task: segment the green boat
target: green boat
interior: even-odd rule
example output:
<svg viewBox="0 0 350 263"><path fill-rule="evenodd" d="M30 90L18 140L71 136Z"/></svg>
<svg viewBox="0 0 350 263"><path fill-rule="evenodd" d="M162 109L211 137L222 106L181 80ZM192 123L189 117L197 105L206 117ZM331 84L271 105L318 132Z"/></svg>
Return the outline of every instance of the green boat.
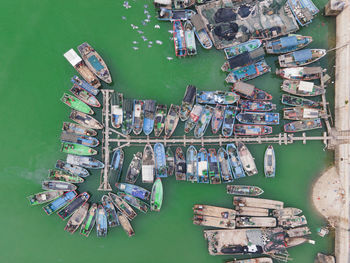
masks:
<svg viewBox="0 0 350 263"><path fill-rule="evenodd" d="M75 97L66 93L64 93L62 99L61 97L61 101L71 108L84 113L89 114L94 114L94 111L86 104L82 101Z"/></svg>
<svg viewBox="0 0 350 263"><path fill-rule="evenodd" d="M48 178L51 180L59 180L71 183L80 183L84 182L84 179L78 176L70 174L70 173L59 170L49 170L49 173Z"/></svg>
<svg viewBox="0 0 350 263"><path fill-rule="evenodd" d="M160 178L157 178L154 183L152 187L152 191L150 201L151 211L155 211L159 212L162 205L163 197L163 188L162 183Z"/></svg>
<svg viewBox="0 0 350 263"><path fill-rule="evenodd" d="M91 148L83 145L71 143L62 143L61 150L61 152L70 154L81 155L86 156L95 155L97 154L97 150Z"/></svg>
<svg viewBox="0 0 350 263"><path fill-rule="evenodd" d="M51 191L46 191L34 194L27 197L31 205L36 205L45 203L53 200L63 195L64 191L56 190L49 190Z"/></svg>
<svg viewBox="0 0 350 263"><path fill-rule="evenodd" d="M94 226L96 221L97 209L97 205L98 204L94 203L89 210L87 215L85 218L83 223L81 227L80 234L84 235L84 236L88 237L92 230Z"/></svg>

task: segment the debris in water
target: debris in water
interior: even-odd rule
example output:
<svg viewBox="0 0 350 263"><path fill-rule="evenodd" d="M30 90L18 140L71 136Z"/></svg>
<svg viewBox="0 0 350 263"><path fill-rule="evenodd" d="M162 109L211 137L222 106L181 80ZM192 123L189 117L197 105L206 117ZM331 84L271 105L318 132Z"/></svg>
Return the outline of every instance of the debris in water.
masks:
<svg viewBox="0 0 350 263"><path fill-rule="evenodd" d="M131 24L131 27L134 29L138 29L138 26L137 26L133 24Z"/></svg>
<svg viewBox="0 0 350 263"><path fill-rule="evenodd" d="M132 7L130 6L128 1L124 1L123 6L124 7L127 9L128 9Z"/></svg>
<svg viewBox="0 0 350 263"><path fill-rule="evenodd" d="M147 22L143 21L141 22L144 27L146 24L146 23Z"/></svg>
<svg viewBox="0 0 350 263"><path fill-rule="evenodd" d="M143 20L148 23L149 22L151 21L148 19Z"/></svg>
<svg viewBox="0 0 350 263"><path fill-rule="evenodd" d="M120 17L124 20L126 20L126 17L124 16Z"/></svg>
<svg viewBox="0 0 350 263"><path fill-rule="evenodd" d="M168 30L169 33L172 34L175 32L172 30Z"/></svg>
<svg viewBox="0 0 350 263"><path fill-rule="evenodd" d="M147 17L147 19L150 19L151 17L152 16L148 14Z"/></svg>
<svg viewBox="0 0 350 263"><path fill-rule="evenodd" d="M135 50L138 50L140 48L133 46L135 47L131 47Z"/></svg>
<svg viewBox="0 0 350 263"><path fill-rule="evenodd" d="M166 59L170 61L171 60L173 60L173 57L166 57Z"/></svg>
<svg viewBox="0 0 350 263"><path fill-rule="evenodd" d="M159 29L161 27L157 24L153 27Z"/></svg>
<svg viewBox="0 0 350 263"><path fill-rule="evenodd" d="M148 48L151 48L152 46L153 45L148 45Z"/></svg>
<svg viewBox="0 0 350 263"><path fill-rule="evenodd" d="M162 41L158 40L154 41L156 42L156 44L162 45L164 43Z"/></svg>
<svg viewBox="0 0 350 263"><path fill-rule="evenodd" d="M151 41L149 41L149 44L152 45L154 43Z"/></svg>
<svg viewBox="0 0 350 263"><path fill-rule="evenodd" d="M174 38L173 37L169 37L170 40L174 40Z"/></svg>
<svg viewBox="0 0 350 263"><path fill-rule="evenodd" d="M144 8L148 8L148 5L146 4L145 3Z"/></svg>
<svg viewBox="0 0 350 263"><path fill-rule="evenodd" d="M144 32L140 30L136 31L140 34L144 34Z"/></svg>
<svg viewBox="0 0 350 263"><path fill-rule="evenodd" d="M134 44L138 44L140 42L136 41L131 42Z"/></svg>
<svg viewBox="0 0 350 263"><path fill-rule="evenodd" d="M150 12L148 10L144 10L144 14L148 14Z"/></svg>

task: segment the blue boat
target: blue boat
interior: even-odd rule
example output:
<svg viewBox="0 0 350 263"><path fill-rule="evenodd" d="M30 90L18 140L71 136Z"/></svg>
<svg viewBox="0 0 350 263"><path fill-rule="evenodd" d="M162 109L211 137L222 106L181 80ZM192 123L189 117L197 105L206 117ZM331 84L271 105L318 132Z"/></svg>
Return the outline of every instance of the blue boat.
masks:
<svg viewBox="0 0 350 263"><path fill-rule="evenodd" d="M192 145L187 149L186 158L186 175L187 181L194 182L198 182L198 178L197 159L197 152L196 148Z"/></svg>
<svg viewBox="0 0 350 263"><path fill-rule="evenodd" d="M139 186L131 184L123 183L116 183L115 186L120 190L135 197L145 200L149 200L151 193L147 190Z"/></svg>
<svg viewBox="0 0 350 263"><path fill-rule="evenodd" d="M228 183L233 182L233 178L230 165L229 156L225 150L222 147L218 149L217 156L220 168L221 176L223 184L224 183Z"/></svg>
<svg viewBox="0 0 350 263"><path fill-rule="evenodd" d="M93 137L86 135L82 135L74 133L66 132L67 131L62 131L61 136L60 138L62 142L73 143L82 145L90 147L95 147L99 145L99 140L94 137Z"/></svg>
<svg viewBox="0 0 350 263"><path fill-rule="evenodd" d="M148 205L144 202L137 198L128 194L122 192L118 192L117 195L120 197L130 205L134 207L144 213L146 213L148 210Z"/></svg>
<svg viewBox="0 0 350 263"><path fill-rule="evenodd" d="M222 126L222 134L224 137L228 137L232 135L233 134L233 130L235 119L236 113L237 111L235 107L233 106L227 106L224 113L224 118Z"/></svg>
<svg viewBox="0 0 350 263"><path fill-rule="evenodd" d="M276 39L267 41L265 44L266 52L269 54L281 54L295 51L303 48L310 44L313 40L311 36L294 35L291 35L283 37Z"/></svg>
<svg viewBox="0 0 350 263"><path fill-rule="evenodd" d="M117 213L112 201L108 195L103 195L101 199L101 202L105 211L105 212L107 219L108 227L115 227L119 225L120 225L117 215Z"/></svg>
<svg viewBox="0 0 350 263"><path fill-rule="evenodd" d="M200 117L196 125L194 132L194 136L197 138L201 137L204 135L207 128L209 124L213 114L214 108L210 106L206 105L203 111L202 112Z"/></svg>
<svg viewBox="0 0 350 263"><path fill-rule="evenodd" d="M302 49L304 50L300 50L285 54L280 55L278 58L280 67L297 67L307 65L312 63L320 59L326 55L327 51L324 49Z"/></svg>
<svg viewBox="0 0 350 263"><path fill-rule="evenodd" d="M90 197L90 195L86 192L84 192L75 197L75 199L71 202L64 208L58 212L57 211L58 216L62 218L64 220L71 216L71 215L87 202Z"/></svg>
<svg viewBox="0 0 350 263"><path fill-rule="evenodd" d="M113 127L116 128L120 128L122 124L123 120L123 94L121 93L115 93L113 97L112 96L111 109L111 122Z"/></svg>
<svg viewBox="0 0 350 263"><path fill-rule="evenodd" d="M78 76L74 75L71 79L71 82L76 85L84 89L90 93L95 96L99 93L99 89L98 89L94 87L84 80L81 80Z"/></svg>
<svg viewBox="0 0 350 263"><path fill-rule="evenodd" d="M179 10L173 10L165 8L160 8L158 11L158 18L156 19L163 21L167 21L180 20L184 21L189 19L196 13L192 10L187 9Z"/></svg>
<svg viewBox="0 0 350 263"><path fill-rule="evenodd" d="M238 55L244 52L250 52L260 47L262 43L262 41L258 39L254 39L243 43L230 47L224 49L225 54L227 59L229 59Z"/></svg>
<svg viewBox="0 0 350 263"><path fill-rule="evenodd" d="M63 171L82 177L86 177L90 175L88 170L79 166L67 163L61 160L57 160L55 167L56 168Z"/></svg>
<svg viewBox="0 0 350 263"><path fill-rule="evenodd" d="M279 123L279 113L263 112L240 112L236 117L237 120L242 123L247 124L267 125L278 125Z"/></svg>
<svg viewBox="0 0 350 263"><path fill-rule="evenodd" d="M208 49L212 48L213 44L206 30L205 25L202 19L199 14L195 14L191 16L191 23L193 24L194 28L194 32L198 40L202 46L203 48Z"/></svg>
<svg viewBox="0 0 350 263"><path fill-rule="evenodd" d="M182 25L181 20L176 20L174 21L173 22L173 34L175 51L175 55L179 57L182 57L187 55L186 41L185 38L184 30Z"/></svg>
<svg viewBox="0 0 350 263"><path fill-rule="evenodd" d="M244 170L243 166L240 160L236 146L233 144L228 144L226 147L226 151L229 156L229 161L232 173L235 179L238 179L246 176Z"/></svg>
<svg viewBox="0 0 350 263"><path fill-rule="evenodd" d="M96 227L97 237L105 237L107 234L107 218L105 210L102 205L99 205L98 207L96 221Z"/></svg>
<svg viewBox="0 0 350 263"><path fill-rule="evenodd" d="M49 204L45 205L43 208L46 213L46 214L50 215L54 213L62 208L73 200L77 195L78 194L74 191L69 191L71 192L67 192L60 197L53 201Z"/></svg>
<svg viewBox="0 0 350 263"><path fill-rule="evenodd" d="M163 144L161 143L156 143L154 146L155 161L156 173L156 177L167 177L167 167L166 162L165 149Z"/></svg>
<svg viewBox="0 0 350 263"><path fill-rule="evenodd" d="M198 183L209 183L208 166L208 154L206 149L205 148L201 148L198 153L197 158L198 179Z"/></svg>
<svg viewBox="0 0 350 263"><path fill-rule="evenodd" d="M313 17L319 12L318 8L315 6L311 0L288 0L287 2L294 16L298 23L302 26L304 26L312 22Z"/></svg>
<svg viewBox="0 0 350 263"><path fill-rule="evenodd" d="M196 98L196 102L202 104L221 104L225 105L232 104L239 100L240 97L235 92L223 91L220 90L216 91L197 91Z"/></svg>
<svg viewBox="0 0 350 263"><path fill-rule="evenodd" d="M156 105L156 101L152 100L145 100L144 103L144 115L143 130L145 134L145 135L149 135L153 130L155 117Z"/></svg>
<svg viewBox="0 0 350 263"><path fill-rule="evenodd" d="M113 181L115 177L115 182L119 182L120 176L122 171L124 159L124 153L122 149L118 149L114 151L113 156L111 161L110 172L110 173L113 178Z"/></svg>
<svg viewBox="0 0 350 263"><path fill-rule="evenodd" d="M216 150L212 148L208 150L208 161L209 179L211 184L220 184L221 182L220 172L219 165L217 157Z"/></svg>

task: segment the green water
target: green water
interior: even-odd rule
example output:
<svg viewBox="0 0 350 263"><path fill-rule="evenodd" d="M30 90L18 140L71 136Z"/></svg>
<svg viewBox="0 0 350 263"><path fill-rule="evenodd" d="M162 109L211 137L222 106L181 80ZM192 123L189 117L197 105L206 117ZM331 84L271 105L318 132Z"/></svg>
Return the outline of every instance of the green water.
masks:
<svg viewBox="0 0 350 263"><path fill-rule="evenodd" d="M104 58L110 69L114 82L112 88L124 93L127 98L154 99L165 104L180 103L186 86L190 83L203 90L227 89L224 83L225 74L219 71L224 59L223 51L198 49L198 57L167 61L166 56L174 57L173 42L169 40L171 23L159 23L153 18L145 28L140 21L145 18L143 5L147 3L153 16L151 1L129 1L132 8L127 10L122 7L122 1L99 0L81 1L15 0L2 3L2 13L0 17L2 36L0 43L1 119L2 133L0 172L2 179L0 190L1 200L1 217L0 263L24 262L124 262L221 262L229 257L214 257L209 255L202 232L203 228L192 224L192 206L197 203L227 206L232 205L232 197L226 195L224 185L202 185L178 182L173 178L163 180L165 195L161 213L140 214L132 223L137 235L129 239L121 228L112 229L106 239L98 239L94 233L87 239L78 234L71 235L63 231L65 224L57 215L47 216L40 207L29 207L25 196L40 191L40 183L47 175L47 170L53 167L58 158L64 159L65 155L59 152L59 138L62 121L68 121L69 109L58 99L71 87L70 78L76 72L64 58L63 53L85 41L93 45ZM277 177L271 181L262 176L264 145L249 146L257 162L259 175L237 181L241 184L255 184L266 190L262 197L281 200L287 205L302 208L313 233L312 238L317 241L315 246L307 244L288 250L296 263L310 263L318 251L331 253L333 249L332 236L322 239L315 234L315 229L325 223L315 212L310 202L311 183L332 160L332 154L323 151L322 142L313 142L306 145L298 143L288 146L276 146L277 160ZM335 20L319 15L310 26L302 29L299 33L314 36L312 47L329 48L335 45ZM274 95L274 102L279 105L280 96L279 85L282 81L271 73L250 82ZM94 172L78 190L92 193L92 200L97 201L103 193L96 191L99 180L99 172ZM150 41L161 40L163 45L154 44L151 49L131 27L131 23L138 25ZM329 69L328 73L333 76L334 54L330 53L321 63ZM126 151L126 165L130 162L133 153L141 148L130 148ZM276 57L269 57L267 60L274 72ZM138 41L139 50L132 50L134 40ZM329 97L332 101L333 85L329 85ZM326 0L315 3L322 10ZM183 125L175 133L180 136ZM153 28L158 23L161 29ZM273 132L281 131L278 126ZM121 20L122 15L128 20ZM316 131L310 134L320 134Z"/></svg>

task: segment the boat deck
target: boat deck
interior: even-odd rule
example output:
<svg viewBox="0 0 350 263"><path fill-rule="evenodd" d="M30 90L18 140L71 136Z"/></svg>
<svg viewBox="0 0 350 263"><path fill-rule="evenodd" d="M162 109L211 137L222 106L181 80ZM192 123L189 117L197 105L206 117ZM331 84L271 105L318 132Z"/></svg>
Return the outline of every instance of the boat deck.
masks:
<svg viewBox="0 0 350 263"><path fill-rule="evenodd" d="M235 210L226 208L213 206L205 205L195 205L193 208L194 214L201 215L216 217L220 218L233 219L236 217L236 212Z"/></svg>
<svg viewBox="0 0 350 263"><path fill-rule="evenodd" d="M269 210L265 208L247 207L241 206L237 206L236 208L237 216L261 216L265 217L269 215Z"/></svg>

